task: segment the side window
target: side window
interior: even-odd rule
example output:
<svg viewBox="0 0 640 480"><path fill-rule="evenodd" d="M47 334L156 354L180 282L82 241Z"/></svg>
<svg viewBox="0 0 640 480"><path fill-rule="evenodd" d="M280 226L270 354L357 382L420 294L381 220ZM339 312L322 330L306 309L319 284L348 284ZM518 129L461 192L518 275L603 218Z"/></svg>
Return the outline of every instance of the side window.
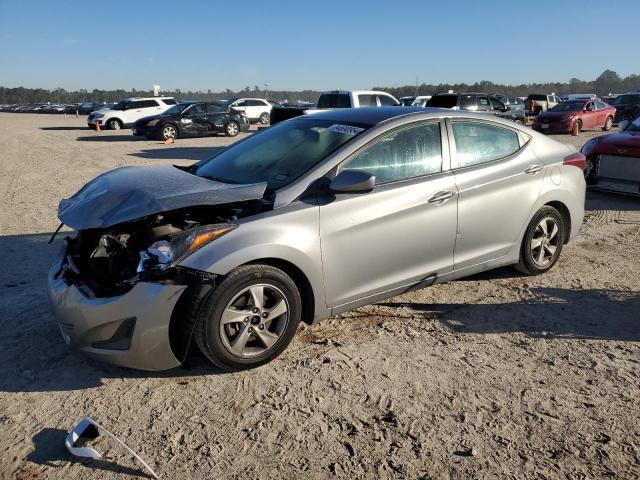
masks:
<svg viewBox="0 0 640 480"><path fill-rule="evenodd" d="M224 111L224 108L219 105L213 104L208 104L207 107L207 113L218 113Z"/></svg>
<svg viewBox="0 0 640 480"><path fill-rule="evenodd" d="M132 102L128 102L127 107L128 110L130 110L142 108L141 106L142 102L140 101L130 101Z"/></svg>
<svg viewBox="0 0 640 480"><path fill-rule="evenodd" d="M504 105L496 98L489 98L491 105L495 110L502 109Z"/></svg>
<svg viewBox="0 0 640 480"><path fill-rule="evenodd" d="M158 102L154 100L148 100L146 101L142 101L142 108L146 108L157 107L159 106Z"/></svg>
<svg viewBox="0 0 640 480"><path fill-rule="evenodd" d="M442 158L440 128L439 123L428 123L391 132L384 135L363 151L357 153L343 165L341 169L352 169L365 171L376 176L376 185L441 172L442 168Z"/></svg>
<svg viewBox="0 0 640 480"><path fill-rule="evenodd" d="M378 95L378 98L381 106L395 106L396 102L390 97L386 95Z"/></svg>
<svg viewBox="0 0 640 480"><path fill-rule="evenodd" d="M237 107L246 107L248 106L248 102L245 100L240 100L242 101L238 101L232 106Z"/></svg>
<svg viewBox="0 0 640 480"><path fill-rule="evenodd" d="M455 142L458 167L466 167L496 160L511 155L520 149L518 134L514 131L504 128L483 123L471 122L452 122L452 129Z"/></svg>
<svg viewBox="0 0 640 480"><path fill-rule="evenodd" d="M376 97L375 95L363 94L359 94L358 96L359 106L362 107L377 107Z"/></svg>
<svg viewBox="0 0 640 480"><path fill-rule="evenodd" d="M477 103L478 107L477 110L480 111L486 111L490 110L489 98L485 97L477 97Z"/></svg>
<svg viewBox="0 0 640 480"><path fill-rule="evenodd" d="M205 113L205 111L202 105L203 104L195 104L190 107L186 113L188 115L200 115Z"/></svg>
<svg viewBox="0 0 640 480"><path fill-rule="evenodd" d="M162 102L167 105L175 105L177 102L173 99L163 99Z"/></svg>
<svg viewBox="0 0 640 480"><path fill-rule="evenodd" d="M598 109L600 110L601 109L606 109L607 107L607 105L605 103L601 102L597 102L596 104Z"/></svg>
<svg viewBox="0 0 640 480"><path fill-rule="evenodd" d="M462 95L464 96L460 96L459 103L459 108L462 110L470 110L474 111L478 109L477 105L475 96L466 95Z"/></svg>

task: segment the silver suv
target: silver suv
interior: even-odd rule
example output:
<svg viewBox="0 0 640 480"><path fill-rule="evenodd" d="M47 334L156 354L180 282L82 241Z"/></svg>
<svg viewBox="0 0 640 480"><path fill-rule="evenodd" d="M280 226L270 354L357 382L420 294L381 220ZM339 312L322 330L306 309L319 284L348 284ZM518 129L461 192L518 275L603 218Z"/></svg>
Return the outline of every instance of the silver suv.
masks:
<svg viewBox="0 0 640 480"><path fill-rule="evenodd" d="M444 282L496 267L514 265L529 276L546 272L554 265L564 245L577 234L583 219L585 157L572 148L507 120L461 111L389 108L340 109L292 119L248 137L214 157L189 167L165 166L125 167L103 174L60 203L59 219L78 232L67 240L49 274L49 293L65 342L96 358L125 366L155 370L174 367L184 361L192 338L214 364L228 371L252 367L268 362L282 352L292 339L300 321L309 323L416 288Z"/></svg>

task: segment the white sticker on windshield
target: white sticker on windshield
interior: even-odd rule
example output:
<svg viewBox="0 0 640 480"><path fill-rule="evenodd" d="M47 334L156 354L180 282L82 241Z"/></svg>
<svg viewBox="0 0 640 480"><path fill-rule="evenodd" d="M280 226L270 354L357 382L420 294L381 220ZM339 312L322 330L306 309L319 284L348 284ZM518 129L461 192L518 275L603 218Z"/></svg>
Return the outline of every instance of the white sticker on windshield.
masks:
<svg viewBox="0 0 640 480"><path fill-rule="evenodd" d="M348 125L334 124L329 127L328 130L334 133L346 134L353 136L359 133L365 129Z"/></svg>

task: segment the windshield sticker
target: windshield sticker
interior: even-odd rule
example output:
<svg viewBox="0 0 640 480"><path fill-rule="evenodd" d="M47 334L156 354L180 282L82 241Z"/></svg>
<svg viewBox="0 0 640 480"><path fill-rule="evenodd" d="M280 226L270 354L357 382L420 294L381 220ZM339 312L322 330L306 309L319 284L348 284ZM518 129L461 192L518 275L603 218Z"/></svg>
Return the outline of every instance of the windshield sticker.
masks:
<svg viewBox="0 0 640 480"><path fill-rule="evenodd" d="M363 128L356 127L348 125L334 124L329 127L328 130L334 133L345 134L349 135L354 136L363 131Z"/></svg>

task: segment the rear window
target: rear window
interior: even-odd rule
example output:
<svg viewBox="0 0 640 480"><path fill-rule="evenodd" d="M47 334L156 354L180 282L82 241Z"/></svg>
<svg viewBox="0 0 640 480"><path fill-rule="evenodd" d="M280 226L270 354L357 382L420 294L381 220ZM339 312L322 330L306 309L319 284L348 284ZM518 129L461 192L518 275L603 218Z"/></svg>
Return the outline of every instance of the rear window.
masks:
<svg viewBox="0 0 640 480"><path fill-rule="evenodd" d="M321 95L318 101L317 108L321 109L326 108L351 108L351 103L350 98L348 94L338 94L331 93L327 94L321 94Z"/></svg>
<svg viewBox="0 0 640 480"><path fill-rule="evenodd" d="M457 95L437 95L428 100L426 107L450 108L454 108L457 104Z"/></svg>
<svg viewBox="0 0 640 480"><path fill-rule="evenodd" d="M547 101L547 96L543 94L532 94L527 97L528 100L541 101Z"/></svg>

